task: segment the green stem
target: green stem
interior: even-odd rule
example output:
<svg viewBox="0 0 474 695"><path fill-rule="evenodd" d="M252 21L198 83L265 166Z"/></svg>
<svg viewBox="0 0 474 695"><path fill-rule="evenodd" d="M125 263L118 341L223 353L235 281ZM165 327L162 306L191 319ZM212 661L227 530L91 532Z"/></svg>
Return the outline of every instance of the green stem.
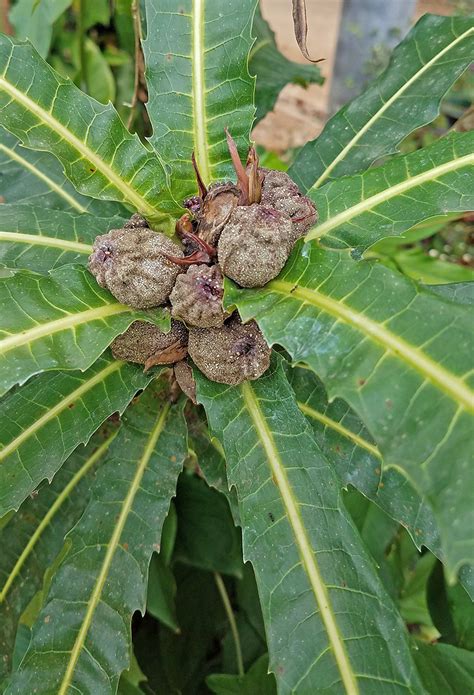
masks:
<svg viewBox="0 0 474 695"><path fill-rule="evenodd" d="M245 676L240 640L234 615L223 579L219 573L214 572L214 576L217 587L223 603L226 614L228 618L235 645L236 657L239 677Z"/></svg>
<svg viewBox="0 0 474 695"><path fill-rule="evenodd" d="M77 19L76 30L78 35L79 49L79 60L80 64L79 81L80 88L87 93L87 78L85 44L84 25L84 4L83 0L77 0Z"/></svg>

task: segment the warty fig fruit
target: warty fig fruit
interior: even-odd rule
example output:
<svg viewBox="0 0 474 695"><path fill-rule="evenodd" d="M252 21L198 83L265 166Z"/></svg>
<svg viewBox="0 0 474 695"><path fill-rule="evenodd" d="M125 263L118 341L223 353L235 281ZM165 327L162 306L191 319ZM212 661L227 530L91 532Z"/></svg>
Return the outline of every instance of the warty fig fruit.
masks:
<svg viewBox="0 0 474 695"><path fill-rule="evenodd" d="M256 323L252 321L247 324L243 324L235 313L222 327L204 329L200 328L190 329L188 349L190 355L196 365L210 380L230 385L237 385L246 380L254 380L261 376L269 367L271 350L266 343Z"/></svg>
<svg viewBox="0 0 474 695"><path fill-rule="evenodd" d="M248 206L240 206L235 209L221 234L218 245L218 259L222 272L243 287L261 287L277 276L285 264L292 247L292 224L289 216L274 209L255 204Z"/></svg>

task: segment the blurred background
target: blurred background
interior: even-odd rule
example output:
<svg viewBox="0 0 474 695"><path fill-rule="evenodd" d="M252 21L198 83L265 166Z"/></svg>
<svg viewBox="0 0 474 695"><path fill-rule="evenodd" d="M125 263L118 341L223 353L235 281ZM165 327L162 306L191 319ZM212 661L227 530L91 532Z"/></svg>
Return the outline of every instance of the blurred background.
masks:
<svg viewBox="0 0 474 695"><path fill-rule="evenodd" d="M310 85L307 89L295 84L287 85L280 94L274 110L255 128L254 136L258 143L275 152L283 153L290 148L298 147L319 134L328 118L347 101L361 93L366 85L386 66L391 51L420 17L426 13L445 15L474 12L474 0L306 0L308 24L308 45L313 58L325 58L318 66L325 80L323 85ZM295 40L291 18L290 0L261 0L262 14L273 29L279 50L292 61L306 63Z"/></svg>

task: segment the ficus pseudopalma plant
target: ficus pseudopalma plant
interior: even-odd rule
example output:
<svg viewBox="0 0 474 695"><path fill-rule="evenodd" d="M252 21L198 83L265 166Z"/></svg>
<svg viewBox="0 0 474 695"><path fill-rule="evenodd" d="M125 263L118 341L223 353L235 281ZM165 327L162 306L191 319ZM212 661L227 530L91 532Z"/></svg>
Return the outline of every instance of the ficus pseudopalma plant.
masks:
<svg viewBox="0 0 474 695"><path fill-rule="evenodd" d="M167 255L169 265L192 254L211 269L215 243L196 245L196 223L214 183L224 181L240 216L259 204L268 174L259 168L254 149L244 170L255 113L263 116L290 75L260 14L254 18L257 0L145 0L143 47L151 134L146 143L128 131L112 105L100 104L53 70L28 43L0 37L1 170L9 190L0 208L1 308L0 349L1 426L0 477L0 685L7 694L141 692L137 682L120 675L131 666L131 616L146 608L173 631L187 616L161 608L172 557L197 556L198 567L209 568L194 545L172 530L176 489L179 520L186 515L179 492L190 486L233 519L242 529L243 558L253 566L264 627L253 626L261 646L253 652L243 636L237 676L213 674L207 681L213 692L345 693L351 695L471 692L474 675L468 629L473 583L472 424L472 285L423 286L371 259L364 253L382 238L404 236L425 219L474 209L474 132L451 133L414 154L397 155L399 143L412 131L436 118L442 97L473 60L473 18L424 16L396 49L388 67L366 91L329 120L321 135L301 149L288 172L313 215L276 278L248 289L226 277L223 307L237 328L239 356L252 353L249 329L273 350L262 371L234 386L207 379L194 365L197 407L170 382L169 368L146 363L150 370L114 356L108 346L135 321L145 322L145 332L166 333L171 325L167 306L129 307L87 269L95 237L123 228L135 212L145 243L127 247L128 255L154 244L153 234L180 235L189 247ZM382 571L380 550L342 492L349 486L380 520L379 534L402 525L409 547L430 549L419 560L424 577L441 560L448 598L456 608L452 623L465 638L434 646L408 635L408 601L396 603ZM274 255L302 219L272 211ZM218 231L229 236L232 223L240 250L261 222L239 226L227 216ZM99 247L100 264L116 251L108 243ZM179 596L192 613L193 588ZM225 598L227 590L219 573L216 586ZM219 491L199 487L202 478ZM177 262L175 276L188 278Z"/></svg>

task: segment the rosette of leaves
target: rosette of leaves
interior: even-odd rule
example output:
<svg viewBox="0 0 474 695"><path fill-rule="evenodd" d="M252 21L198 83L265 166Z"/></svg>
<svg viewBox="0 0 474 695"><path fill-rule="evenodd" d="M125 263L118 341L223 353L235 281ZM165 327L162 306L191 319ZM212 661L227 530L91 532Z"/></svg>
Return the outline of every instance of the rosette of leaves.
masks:
<svg viewBox="0 0 474 695"><path fill-rule="evenodd" d="M225 306L237 307L243 321L255 320L274 352L270 368L260 379L233 387L209 382L195 370L198 402L204 406L209 428L203 428L200 411L188 403L189 440L181 399L176 400L164 375L113 359L108 346L137 319L169 328L169 316L162 310L136 311L116 301L85 269L94 239L138 211L153 228L171 233L185 197L195 194L192 153L206 185L233 176L223 128L229 126L244 158L255 113L254 77L249 71L255 2L145 0L146 37L143 43L152 133L147 144L130 134L112 106L96 102L45 64L30 44L0 37L0 94L2 175L8 176L9 193L0 209L1 304L0 345L1 410L0 493L0 681L6 693L91 693L138 692L145 677L151 690L178 688L181 662L170 658L179 629L202 645L215 644L222 632L193 633L204 612L219 624L229 618L237 650L214 671L202 666L205 653L185 650L189 672L217 692L319 693L357 695L471 691L474 676L468 631L474 593L470 456L472 427L472 293L469 285L428 288L362 254L383 237L400 237L428 218L474 209L474 133L453 133L412 154L396 155L398 144L410 132L436 118L443 95L473 59L473 18L424 16L395 51L391 64L369 89L332 118L318 138L301 150L289 172L319 209L320 221L297 245L280 276L261 289L245 290L226 282ZM161 671L141 673L132 654L131 616L147 608L171 633L162 633ZM434 560L416 564L411 579L396 561L400 523L418 546L428 548L444 565L441 580L451 625L445 627L430 597ZM220 508L230 546L198 542L216 530L215 520L204 521L203 511ZM237 589L233 606L225 589L245 576L241 557L252 564L258 593ZM215 596L224 596L223 614L203 600L189 601L193 589L209 596L206 571L216 572ZM178 530L163 529L185 460L187 478L177 487ZM134 643L141 667L154 631L146 626ZM383 522L385 556L369 528L374 510ZM409 637L407 626L419 636L434 630L446 644L421 644ZM350 484L363 494L349 505L342 491ZM233 520L242 527L242 556ZM192 533L194 519L203 524L203 533ZM189 579L181 565L198 567ZM211 493L220 503L198 502Z"/></svg>

